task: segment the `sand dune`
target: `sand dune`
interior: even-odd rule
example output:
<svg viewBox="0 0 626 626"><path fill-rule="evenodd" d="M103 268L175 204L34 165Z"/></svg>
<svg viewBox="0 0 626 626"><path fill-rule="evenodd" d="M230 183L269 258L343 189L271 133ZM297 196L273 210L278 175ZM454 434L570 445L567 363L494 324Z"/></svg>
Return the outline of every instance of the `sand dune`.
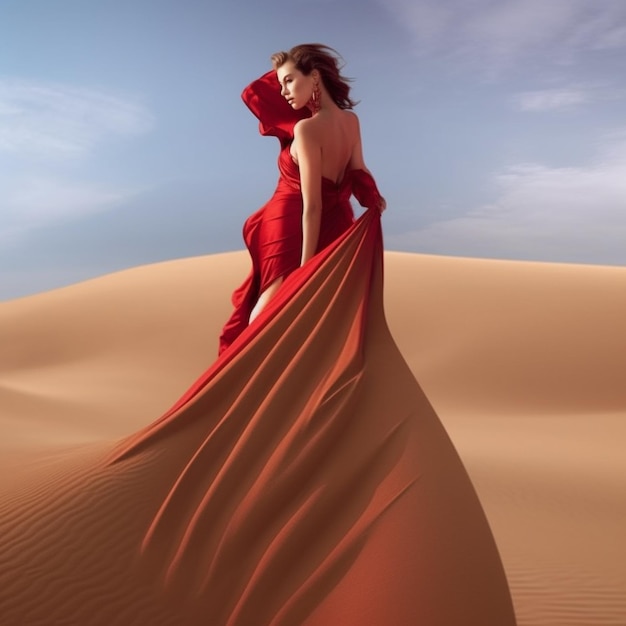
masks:
<svg viewBox="0 0 626 626"><path fill-rule="evenodd" d="M389 253L385 257L385 309L392 335L452 439L470 475L491 526L506 571L520 626L626 625L626 454L626 269L494 261ZM0 304L0 490L0 515L12 530L17 548L27 532L48 539L49 553L34 558L23 578L38 581L41 568L72 574L74 537L67 537L66 520L55 518L55 507L64 507L64 498L76 498L74 509L86 518L99 508L98 493L113 508L141 507L129 489L133 466L113 479L88 470L90 460L106 454L108 442L132 433L161 415L214 359L219 330L230 309L229 296L247 269L247 256L240 252L168 262L132 269L62 289ZM55 499L46 504L45 529L23 504L47 489L57 489ZM79 499L69 487L60 489L58 477L85 467L84 480L93 487ZM49 591L39 583L25 587L15 583L20 592L19 602L38 605ZM114 529L121 541L111 552L111 562L139 537L140 527ZM157 614L151 623L174 624L177 617ZM135 603L142 604L141 585L135 585ZM133 623L116 614L108 623ZM94 562L91 567L106 569L109 563ZM8 570L0 570L5 585Z"/></svg>

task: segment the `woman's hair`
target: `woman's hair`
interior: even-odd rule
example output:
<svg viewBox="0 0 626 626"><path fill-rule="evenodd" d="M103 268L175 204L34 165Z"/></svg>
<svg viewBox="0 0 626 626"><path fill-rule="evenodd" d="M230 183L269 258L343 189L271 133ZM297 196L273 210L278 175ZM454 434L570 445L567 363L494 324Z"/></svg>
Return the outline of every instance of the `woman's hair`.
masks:
<svg viewBox="0 0 626 626"><path fill-rule="evenodd" d="M334 48L321 44L302 44L291 48L288 52L284 51L278 52L271 56L272 65L275 70L288 61L292 61L297 69L305 75L309 75L314 70L318 70L324 85L335 103L342 109L352 109L357 103L349 97L350 87L348 83L349 79L341 75L339 62L340 56Z"/></svg>

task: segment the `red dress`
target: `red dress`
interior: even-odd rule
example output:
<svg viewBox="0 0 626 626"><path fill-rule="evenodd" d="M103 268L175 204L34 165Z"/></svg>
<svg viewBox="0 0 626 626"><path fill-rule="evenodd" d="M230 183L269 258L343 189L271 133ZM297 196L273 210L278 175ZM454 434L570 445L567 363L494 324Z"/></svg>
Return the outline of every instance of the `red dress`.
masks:
<svg viewBox="0 0 626 626"><path fill-rule="evenodd" d="M252 269L245 281L233 294L232 301L235 308L220 336L219 353L224 351L248 324L250 314L261 293L276 279L287 276L300 266L302 243L302 200L299 169L291 157L290 146L293 140L293 129L298 120L311 116L308 109L294 111L281 95L275 72L270 71L249 85L242 93L243 100L258 119L261 134L279 137L281 145L278 163L280 176L275 192L268 202L246 220L243 230L243 237L252 259ZM375 206L380 196L373 178L363 170L347 170L339 183L322 176L322 214L317 252L326 247L346 231L355 222L350 198L353 193L363 206Z"/></svg>
<svg viewBox="0 0 626 626"><path fill-rule="evenodd" d="M171 626L448 626L460 624L515 626L513 607L497 548L472 484L441 423L390 334L383 311L383 253L380 213L372 207L353 223L348 200L351 191L366 207L379 199L373 179L362 170L350 171L339 186L324 182L324 226L320 252L299 268L300 205L297 170L287 157L294 117L284 122L282 100L265 110L267 92L278 93L272 72L250 86L243 96L261 120L261 131L281 138L280 181L272 201L245 223L246 238L253 260L253 271L235 295L236 310L222 335L226 345L233 341L163 416L115 444L92 483L85 506L93 510L94 536L77 515L62 517L67 523L60 527L82 595L59 574L45 580L58 612L45 603L44 621L6 621L11 624L67 623L67 616L110 601L112 607L132 606L117 622ZM285 274L283 285L250 325L245 317L262 286ZM49 553L50 539L20 549L25 558ZM118 502L107 485L108 476L124 478ZM11 585L0 586L0 604L20 597ZM92 626L110 626L110 613L80 622Z"/></svg>

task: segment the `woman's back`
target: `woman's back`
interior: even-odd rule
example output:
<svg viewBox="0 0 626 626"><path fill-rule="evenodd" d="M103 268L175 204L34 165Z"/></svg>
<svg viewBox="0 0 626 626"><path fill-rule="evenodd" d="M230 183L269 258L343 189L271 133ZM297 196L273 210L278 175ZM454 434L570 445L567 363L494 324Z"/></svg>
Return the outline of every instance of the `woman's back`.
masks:
<svg viewBox="0 0 626 626"><path fill-rule="evenodd" d="M320 111L316 116L299 122L294 130L295 137L290 150L295 162L299 161L298 154L301 144L298 126L307 125L311 133L316 137L321 155L321 176L337 183L341 182L347 169L355 169L355 152L359 152L360 138L358 119L354 112L343 110L332 110L330 111Z"/></svg>

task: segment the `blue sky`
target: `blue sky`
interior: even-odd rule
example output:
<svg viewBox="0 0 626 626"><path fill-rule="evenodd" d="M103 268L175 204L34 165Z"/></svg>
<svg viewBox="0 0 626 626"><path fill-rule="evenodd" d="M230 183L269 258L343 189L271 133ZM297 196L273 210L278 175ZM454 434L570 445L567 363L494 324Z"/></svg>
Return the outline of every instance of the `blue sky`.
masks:
<svg viewBox="0 0 626 626"><path fill-rule="evenodd" d="M269 199L276 182L277 140L259 137L256 122L240 100L242 87L269 68L269 55L302 42L325 42L342 52L359 106L366 160L388 202L384 226L386 249L434 254L626 266L626 3L621 0L270 0L266 1L134 0L0 0L0 301L18 297L141 264L243 248L241 229L244 219Z"/></svg>

